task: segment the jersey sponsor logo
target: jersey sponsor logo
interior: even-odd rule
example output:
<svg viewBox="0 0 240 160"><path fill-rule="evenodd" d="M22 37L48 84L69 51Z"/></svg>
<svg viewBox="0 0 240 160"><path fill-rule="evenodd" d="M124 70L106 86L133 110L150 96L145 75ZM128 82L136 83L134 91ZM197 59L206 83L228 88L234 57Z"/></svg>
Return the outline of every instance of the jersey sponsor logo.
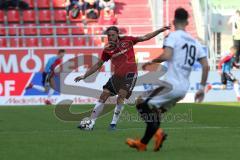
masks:
<svg viewBox="0 0 240 160"><path fill-rule="evenodd" d="M126 53L128 50L129 49L125 49L121 51L116 53L117 54L112 55L112 58L115 58Z"/></svg>

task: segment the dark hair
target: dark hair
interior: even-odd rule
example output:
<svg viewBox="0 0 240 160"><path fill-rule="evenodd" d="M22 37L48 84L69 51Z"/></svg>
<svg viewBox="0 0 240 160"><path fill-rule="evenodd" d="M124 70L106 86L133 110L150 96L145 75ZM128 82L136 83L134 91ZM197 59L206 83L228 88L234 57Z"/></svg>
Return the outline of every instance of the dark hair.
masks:
<svg viewBox="0 0 240 160"><path fill-rule="evenodd" d="M116 31L119 35L119 29L115 26L111 26L107 28L105 32L106 32L106 34L111 30Z"/></svg>
<svg viewBox="0 0 240 160"><path fill-rule="evenodd" d="M58 53L64 53L65 51L65 49L59 49Z"/></svg>
<svg viewBox="0 0 240 160"><path fill-rule="evenodd" d="M189 14L188 13L185 9L180 7L181 8L177 8L175 11L174 19L177 21L187 21L188 17L189 19Z"/></svg>

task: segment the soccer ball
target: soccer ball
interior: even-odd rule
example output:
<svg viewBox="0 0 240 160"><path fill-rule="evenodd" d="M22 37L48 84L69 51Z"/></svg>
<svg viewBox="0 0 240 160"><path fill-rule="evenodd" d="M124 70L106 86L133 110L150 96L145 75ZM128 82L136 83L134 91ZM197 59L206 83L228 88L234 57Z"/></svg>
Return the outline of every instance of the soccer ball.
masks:
<svg viewBox="0 0 240 160"><path fill-rule="evenodd" d="M77 127L83 130L93 130L94 124L93 120L92 120L88 117L85 118L81 120L79 126Z"/></svg>

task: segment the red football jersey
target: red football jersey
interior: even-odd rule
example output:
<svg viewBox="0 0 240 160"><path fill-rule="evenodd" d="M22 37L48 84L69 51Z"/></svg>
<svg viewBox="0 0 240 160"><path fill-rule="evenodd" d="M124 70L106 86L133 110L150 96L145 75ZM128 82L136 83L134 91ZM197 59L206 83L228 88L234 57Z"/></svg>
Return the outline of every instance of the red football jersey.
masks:
<svg viewBox="0 0 240 160"><path fill-rule="evenodd" d="M129 73L137 73L137 65L135 59L135 55L133 46L138 42L136 37L124 36L125 37L120 37L119 42L111 46L104 49L102 54L101 59L104 61L109 61L107 60L111 59L111 61L114 66L114 74L122 77L127 75Z"/></svg>

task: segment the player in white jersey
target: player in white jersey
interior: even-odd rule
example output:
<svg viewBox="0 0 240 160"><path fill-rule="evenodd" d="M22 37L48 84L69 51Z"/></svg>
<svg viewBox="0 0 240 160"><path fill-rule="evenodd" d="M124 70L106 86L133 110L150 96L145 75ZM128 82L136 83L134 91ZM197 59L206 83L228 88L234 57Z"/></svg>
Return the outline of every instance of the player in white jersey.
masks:
<svg viewBox="0 0 240 160"><path fill-rule="evenodd" d="M209 67L206 54L203 50L199 42L186 32L185 29L188 24L188 12L182 8L178 8L175 12L174 23L175 31L171 33L165 38L164 43L164 49L163 53L157 58L143 65L143 69L152 64L157 63L165 62L168 68L168 69L161 84L154 84L155 89L154 87L153 91L149 92L147 96L138 98L136 107L139 113L147 125L145 133L141 140L127 139L126 143L131 147L136 149L140 151L145 151L148 143L153 136L155 137L155 142L154 151L158 151L162 145L167 136L160 127L160 118L161 114L165 112L172 106L173 106L180 100L184 97L188 90L189 86L189 76L191 72L192 67L195 62L199 61L202 66L202 72L201 85L200 90L196 93L195 97L195 101L200 102L204 99L204 90L207 80Z"/></svg>

